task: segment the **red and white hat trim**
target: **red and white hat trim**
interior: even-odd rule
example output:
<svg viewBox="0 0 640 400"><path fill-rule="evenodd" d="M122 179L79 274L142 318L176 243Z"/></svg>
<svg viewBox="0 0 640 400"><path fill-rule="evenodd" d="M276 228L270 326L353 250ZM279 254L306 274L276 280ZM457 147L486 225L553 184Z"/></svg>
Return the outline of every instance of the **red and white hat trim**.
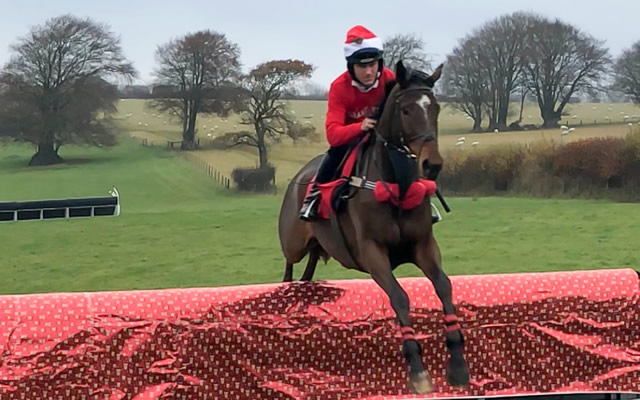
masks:
<svg viewBox="0 0 640 400"><path fill-rule="evenodd" d="M370 49L372 48L381 51L383 50L383 43L381 39L375 36L372 32L361 26L357 25L348 31L346 41L344 47L344 53L345 57L349 57L358 51L364 49Z"/></svg>

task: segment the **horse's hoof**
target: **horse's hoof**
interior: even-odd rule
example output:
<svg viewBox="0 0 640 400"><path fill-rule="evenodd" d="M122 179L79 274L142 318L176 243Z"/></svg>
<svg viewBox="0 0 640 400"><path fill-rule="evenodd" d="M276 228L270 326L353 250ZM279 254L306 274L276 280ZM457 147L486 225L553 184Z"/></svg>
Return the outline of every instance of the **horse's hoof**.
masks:
<svg viewBox="0 0 640 400"><path fill-rule="evenodd" d="M433 387L431 379L429 375L426 371L415 374L410 374L409 387L410 391L414 394L427 394L433 392Z"/></svg>
<svg viewBox="0 0 640 400"><path fill-rule="evenodd" d="M452 386L464 386L468 385L470 380L470 376L469 369L465 360L463 359L456 362L448 362L446 376L448 383Z"/></svg>

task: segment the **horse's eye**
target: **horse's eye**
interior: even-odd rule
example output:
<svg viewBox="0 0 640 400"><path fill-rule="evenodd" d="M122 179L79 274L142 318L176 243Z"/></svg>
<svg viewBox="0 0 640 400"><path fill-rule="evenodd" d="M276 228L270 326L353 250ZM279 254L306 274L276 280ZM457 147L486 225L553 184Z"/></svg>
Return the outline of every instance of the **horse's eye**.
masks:
<svg viewBox="0 0 640 400"><path fill-rule="evenodd" d="M402 114L406 116L407 114L408 116L409 112L407 109L403 109L402 112Z"/></svg>

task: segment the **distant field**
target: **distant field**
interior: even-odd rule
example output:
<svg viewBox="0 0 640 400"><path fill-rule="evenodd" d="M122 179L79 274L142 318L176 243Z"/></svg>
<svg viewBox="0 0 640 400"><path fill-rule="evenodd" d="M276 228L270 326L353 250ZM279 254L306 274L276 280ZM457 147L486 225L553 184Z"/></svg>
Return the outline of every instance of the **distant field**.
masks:
<svg viewBox="0 0 640 400"><path fill-rule="evenodd" d="M459 136L465 136L467 144L459 151L472 151L471 143L478 141L478 146L485 146L499 143L529 143L541 140L554 141L572 141L589 137L608 136L622 137L629 132L630 127L622 122L625 115L636 125L640 115L640 109L630 104L572 104L566 110L572 115L567 118L570 124L576 127L575 131L566 136L561 136L560 129L519 132L468 134L472 123L461 113L446 103L441 111L439 124L441 132L440 145L442 149L453 148ZM122 100L119 105L118 117L124 130L131 136L138 138L146 138L152 143L164 146L167 139L180 140L181 128L178 121L145 108L145 100ZM285 143L272 146L269 154L270 160L277 168L277 180L279 184L286 183L304 163L313 157L326 151L327 145L322 134L322 140L316 144L303 141L297 144ZM257 158L256 149L248 147L237 147L230 151L214 150L201 150L194 154L214 166L228 177L234 168L255 166ZM203 115L198 118L198 135L203 143L213 137L229 132L248 128L240 125L238 116L233 115L226 119ZM320 134L324 132L325 101L291 101L291 108L302 122L314 125ZM524 124L540 124L539 111L536 104L527 104L523 116ZM602 123L606 117L611 118L614 124ZM595 126L588 126L595 121L600 123ZM585 126L579 126L581 120Z"/></svg>
<svg viewBox="0 0 640 400"><path fill-rule="evenodd" d="M119 117L127 129L138 136L143 136L145 132L160 136L164 138L179 138L181 128L177 120L171 120L168 114L160 115L154 111L146 109L144 100L136 100L128 99L120 101L119 108ZM581 120L583 125L591 125L595 122L602 125L608 123L607 116L613 123L623 123L625 115L629 117L628 121L640 122L640 108L630 104L584 103L586 104L571 104L564 110L571 115L562 119L573 125L579 125ZM320 132L324 132L324 121L326 110L326 101L290 101L291 108L302 122L312 124ZM238 129L243 129L239 122L238 116L233 115L225 119L213 116L198 116L198 130L202 140L206 140L207 135L217 136ZM468 133L473 125L466 115L445 103L442 108L439 123L442 135ZM538 125L542 123L537 105L527 102L523 115L523 124L534 124ZM511 107L514 114L510 121L515 119L515 110L519 111L519 104L515 104Z"/></svg>

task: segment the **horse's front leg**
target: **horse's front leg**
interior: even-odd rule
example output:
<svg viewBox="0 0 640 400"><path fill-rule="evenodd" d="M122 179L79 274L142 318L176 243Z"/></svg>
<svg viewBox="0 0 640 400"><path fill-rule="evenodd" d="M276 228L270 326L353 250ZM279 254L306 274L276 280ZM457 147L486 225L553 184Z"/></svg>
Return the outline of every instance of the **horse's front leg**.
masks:
<svg viewBox="0 0 640 400"><path fill-rule="evenodd" d="M396 313L402 334L402 343L403 353L408 363L410 375L409 384L411 392L419 394L428 394L434 389L428 372L424 370L421 359L421 348L415 337L409 315L410 305L408 296L393 275L387 250L373 241L367 241L359 249L359 261L388 296L392 307Z"/></svg>
<svg viewBox="0 0 640 400"><path fill-rule="evenodd" d="M469 370L463 354L464 339L452 300L452 288L450 280L441 267L441 255L435 238L430 234L428 238L417 244L416 249L415 259L418 266L431 281L439 298L442 302L444 315L444 321L446 332L446 344L450 354L450 360L447 366L447 380L451 385L458 386L463 386L469 384Z"/></svg>

